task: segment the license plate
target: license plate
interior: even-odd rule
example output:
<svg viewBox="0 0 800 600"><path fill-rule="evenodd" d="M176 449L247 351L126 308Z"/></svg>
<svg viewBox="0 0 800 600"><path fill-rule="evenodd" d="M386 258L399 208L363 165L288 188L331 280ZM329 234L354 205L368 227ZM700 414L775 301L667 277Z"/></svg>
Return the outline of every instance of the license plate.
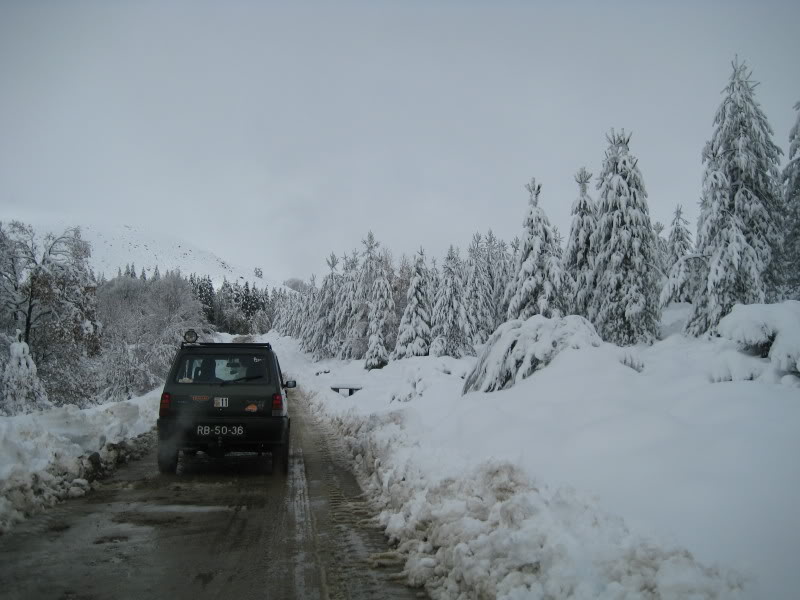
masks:
<svg viewBox="0 0 800 600"><path fill-rule="evenodd" d="M245 430L244 426L240 425L198 425L196 429L197 436L242 436L245 434Z"/></svg>

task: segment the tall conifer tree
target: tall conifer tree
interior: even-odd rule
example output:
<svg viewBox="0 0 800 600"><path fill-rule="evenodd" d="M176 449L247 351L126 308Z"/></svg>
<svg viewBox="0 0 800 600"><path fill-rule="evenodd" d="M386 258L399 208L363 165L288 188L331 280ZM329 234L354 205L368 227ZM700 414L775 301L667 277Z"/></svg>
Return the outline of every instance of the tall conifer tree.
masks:
<svg viewBox="0 0 800 600"><path fill-rule="evenodd" d="M533 178L526 188L529 193L529 207L524 223L524 233L517 263L516 275L512 283L507 319L525 319L538 314L548 317L558 317L566 314L565 279L556 247L555 235L543 210L538 204L541 186Z"/></svg>
<svg viewBox="0 0 800 600"><path fill-rule="evenodd" d="M781 263L782 231L778 224L784 218L784 205L780 187L779 162L782 152L772 141L773 132L762 109L755 97L756 83L751 80L752 73L744 62L740 63L738 59L732 63L733 70L714 121L714 131L704 154L704 161L714 160L716 169L727 179L729 198L726 202L726 210L732 210L742 221L742 232L748 245L754 249L759 260L766 299L770 300L777 296L781 283L782 267Z"/></svg>
<svg viewBox="0 0 800 600"><path fill-rule="evenodd" d="M368 346L365 358L365 369L370 370L384 367L389 361L389 356L386 349L387 329L394 317L394 303L391 289L384 266L379 264L375 274L369 306Z"/></svg>
<svg viewBox="0 0 800 600"><path fill-rule="evenodd" d="M588 185L592 176L585 168L581 168L574 177L579 187L579 194L572 206L572 220L569 237L564 257L564 266L573 289L572 313L586 317L588 302L591 296L593 285L592 279L593 263L591 237L596 227L596 219L594 203L588 193Z"/></svg>
<svg viewBox="0 0 800 600"><path fill-rule="evenodd" d="M783 171L784 193L786 213L784 236L784 266L785 280L784 297L800 300L800 101L793 108L798 111L798 119L790 131L789 144L788 163Z"/></svg>
<svg viewBox="0 0 800 600"><path fill-rule="evenodd" d="M650 220L645 187L636 159L629 151L630 134L616 133L612 130L608 138L609 145L598 184L597 227L590 240L595 256L593 279L595 287L589 307L589 316L602 338L606 341L621 345L653 342L657 336L660 317L657 276L655 271L657 250L655 236Z"/></svg>
<svg viewBox="0 0 800 600"><path fill-rule="evenodd" d="M451 244L442 266L441 277L437 292L433 313L434 328L433 333L434 340L431 349L431 354L451 356L458 358L473 353L468 334L469 328L464 303L464 299L460 260L455 249Z"/></svg>
<svg viewBox="0 0 800 600"><path fill-rule="evenodd" d="M429 351L431 340L431 304L430 299L427 295L428 289L426 282L428 277L424 261L424 254L421 249L415 261L407 294L407 302L400 323L394 355L399 359L416 356L426 356Z"/></svg>

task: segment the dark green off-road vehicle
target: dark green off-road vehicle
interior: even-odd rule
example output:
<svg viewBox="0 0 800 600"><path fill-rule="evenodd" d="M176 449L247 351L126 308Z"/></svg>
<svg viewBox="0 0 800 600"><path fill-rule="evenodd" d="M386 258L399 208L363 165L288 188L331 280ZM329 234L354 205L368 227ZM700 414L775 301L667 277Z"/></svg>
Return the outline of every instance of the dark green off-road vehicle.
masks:
<svg viewBox="0 0 800 600"><path fill-rule="evenodd" d="M297 386L294 381L284 381L276 354L268 343L200 343L194 331L189 331L176 354L162 393L158 421L158 469L164 473L174 473L177 469L180 451L194 453L202 451L213 456L223 456L228 452L246 452L271 453L274 469L288 473L290 429L286 390Z"/></svg>

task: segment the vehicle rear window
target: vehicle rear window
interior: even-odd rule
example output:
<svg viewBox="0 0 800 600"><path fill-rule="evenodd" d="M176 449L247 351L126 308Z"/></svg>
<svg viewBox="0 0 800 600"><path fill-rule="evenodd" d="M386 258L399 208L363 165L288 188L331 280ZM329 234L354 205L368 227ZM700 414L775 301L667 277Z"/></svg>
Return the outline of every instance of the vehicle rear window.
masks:
<svg viewBox="0 0 800 600"><path fill-rule="evenodd" d="M215 383L228 382L232 384L251 384L262 385L270 381L267 356L263 354L255 354L237 353L235 354L220 353L216 354L188 355L181 358L174 382L179 383Z"/></svg>

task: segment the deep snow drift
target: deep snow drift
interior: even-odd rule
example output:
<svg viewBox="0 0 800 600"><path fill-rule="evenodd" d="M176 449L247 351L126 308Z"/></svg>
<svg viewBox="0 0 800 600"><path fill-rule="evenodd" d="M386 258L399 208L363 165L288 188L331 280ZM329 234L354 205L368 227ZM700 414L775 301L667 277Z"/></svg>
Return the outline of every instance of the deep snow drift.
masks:
<svg viewBox="0 0 800 600"><path fill-rule="evenodd" d="M464 380L476 359L416 358L394 361L380 371L365 372L362 361L312 363L292 339L270 335L284 366L313 397L314 407L344 435L380 509L386 531L408 554L407 573L415 583L426 584L433 597L456 598L468 588L505 598L794 598L800 586L796 558L800 550L800 524L796 508L800 499L800 471L795 464L800 452L800 393L797 377L777 374L770 360L742 353L736 343L726 339L700 340L673 335L651 347L623 349L608 345L563 350L552 363L507 391L460 395ZM665 314L664 327L677 329L687 307L676 306ZM341 383L364 388L347 398L329 389Z"/></svg>

